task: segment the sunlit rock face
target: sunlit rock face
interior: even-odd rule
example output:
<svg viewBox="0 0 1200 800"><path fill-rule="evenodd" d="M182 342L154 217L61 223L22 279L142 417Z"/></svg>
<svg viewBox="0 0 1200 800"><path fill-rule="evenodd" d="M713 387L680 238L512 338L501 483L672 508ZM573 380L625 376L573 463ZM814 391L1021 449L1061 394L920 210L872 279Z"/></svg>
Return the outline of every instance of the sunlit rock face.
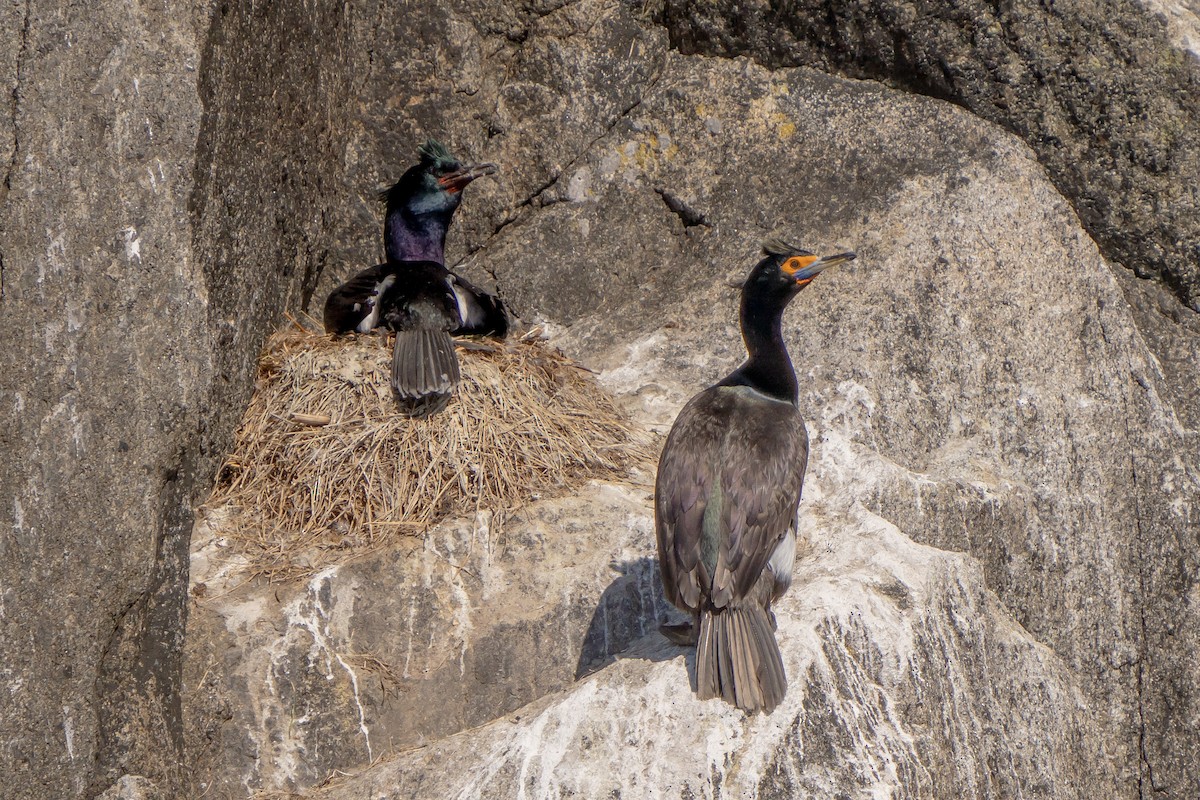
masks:
<svg viewBox="0 0 1200 800"><path fill-rule="evenodd" d="M137 9L113 3L73 6L32 0L0 8L0 346L0 777L0 796L27 798L96 797L128 774L149 785L182 786L181 656L192 507L211 477L201 425L233 424L240 412L208 406L212 352L203 266L193 258L189 211L200 106L195 80L204 18L193 3Z"/></svg>
<svg viewBox="0 0 1200 800"><path fill-rule="evenodd" d="M233 797L250 788L304 789L336 771L356 774L313 792L323 797L640 795L914 797L1136 797L1152 768L1175 769L1179 787L1197 779L1177 754L1194 747L1164 688L1187 678L1197 625L1188 595L1194 574L1194 437L1174 408L1188 380L1166 374L1140 333L1122 285L1028 149L1001 130L947 104L802 69L767 70L748 61L668 54L645 61L643 33L618 13L602 27L550 42L533 31L520 53L553 48L559 63L585 63L596 44L640 55L649 72L635 74L583 133L568 128L546 153L535 146L561 124L555 115L525 114L471 155L513 165L511 176L471 186L462 223L467 237L508 202L537 159L549 159L550 179L483 237L463 266L495 281L520 316L552 323L553 341L590 367L648 429L664 432L685 399L741 360L734 289L768 234L782 234L819 252L854 248L859 260L817 279L784 318L813 444L794 587L778 609L790 692L772 716L748 718L717 701L697 703L690 688L690 656L653 632L665 611L654 582L649 476L636 492L599 488L528 511L528 528L486 566L478 520L436 530L415 550L383 555L288 588L278 601L257 594L244 621L227 601L201 601L193 613L194 647L225 652L197 695L231 710L231 721L209 726L196 756L205 780ZM488 569L498 570L511 600L488 601ZM301 702L300 720L281 736L280 710ZM522 72L527 94L560 78ZM235 740L241 762L204 742ZM539 25L564 25L574 12L564 8ZM616 88L598 79L594 109ZM373 647L375 670L350 663Z"/></svg>
<svg viewBox="0 0 1200 800"><path fill-rule="evenodd" d="M207 524L198 526L192 576L206 587L189 623L188 663L197 683L189 696L203 792L238 797L247 787L283 788L318 784L334 770L350 771L378 757L474 727L571 684L653 629L668 609L645 544L654 539L643 487L593 484L572 497L541 501L498 527L486 516L439 525L423 538L402 538L396 547L380 549L281 586L252 581L246 565Z"/></svg>
<svg viewBox="0 0 1200 800"><path fill-rule="evenodd" d="M488 796L873 797L1200 797L1197 379L1196 118L1195 12L1185 4L954 4L913 13L905 4L733 4L280 2L62 5L30 0L0 13L0 533L0 792L23 798L240 797L274 789L328 797ZM414 542L281 585L258 586L191 515L205 495L250 393L263 337L289 313L318 310L331 287L381 256L377 189L400 176L427 135L502 171L470 186L448 242L450 258L597 375L647 429L663 433L685 400L739 362L735 290L765 236L779 233L816 251L857 250L852 266L820 276L785 319L813 445L794 587L777 610L790 692L772 716L751 718L691 695L689 654L661 640L648 473L531 505L501 529L473 509Z"/></svg>
<svg viewBox="0 0 1200 800"><path fill-rule="evenodd" d="M810 66L853 77L878 80L901 89L945 99L1005 128L1030 146L1055 186L1071 200L1083 226L1110 261L1121 263L1141 276L1156 275L1191 309L1200 311L1200 197L1180 177L1200 170L1200 20L1195 3L1155 0L1138 3L1103 0L1085 5L996 4L981 0L932 1L917 9L903 1L873 0L740 3L721 0L702 4L664 0L657 14L675 46L684 53L750 57L770 67Z"/></svg>
<svg viewBox="0 0 1200 800"><path fill-rule="evenodd" d="M312 794L317 797L601 797L656 793L671 797L1007 797L1018 792L1035 797L1077 797L1088 789L1113 790L1112 771L1091 772L1097 744L1083 699L1063 663L1014 624L984 588L980 568L972 559L916 544L844 494L815 501L810 518L810 550L797 571L797 591L781 604L779 634L792 684L783 704L769 716L748 717L720 701L697 702L688 687L694 659L656 634L637 642L618 662L574 686L493 723L403 754Z"/></svg>

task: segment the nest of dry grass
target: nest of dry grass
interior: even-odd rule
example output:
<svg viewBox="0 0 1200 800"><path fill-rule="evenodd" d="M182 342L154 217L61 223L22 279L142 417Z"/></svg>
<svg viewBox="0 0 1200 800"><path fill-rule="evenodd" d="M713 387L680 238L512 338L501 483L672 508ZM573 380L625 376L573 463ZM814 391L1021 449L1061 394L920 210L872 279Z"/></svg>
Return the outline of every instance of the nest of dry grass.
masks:
<svg viewBox="0 0 1200 800"><path fill-rule="evenodd" d="M414 420L397 415L389 382L390 338L378 334L336 339L294 325L271 336L261 358L256 392L238 430L233 453L225 460L207 508L224 510L220 534L244 553L258 573L283 576L318 569L347 554L420 532L449 515L489 514L494 525L532 499L566 493L592 478L623 479L635 468L651 465L650 438L630 422L586 371L538 340L460 342L463 380L448 408L432 417Z"/></svg>

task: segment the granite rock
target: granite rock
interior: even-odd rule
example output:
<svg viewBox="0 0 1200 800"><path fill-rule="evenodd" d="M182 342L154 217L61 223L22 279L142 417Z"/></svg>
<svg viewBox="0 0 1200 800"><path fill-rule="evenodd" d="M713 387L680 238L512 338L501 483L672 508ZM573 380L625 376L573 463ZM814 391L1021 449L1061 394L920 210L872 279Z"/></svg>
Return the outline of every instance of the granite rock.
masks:
<svg viewBox="0 0 1200 800"><path fill-rule="evenodd" d="M0 552L0 772L12 797L182 796L213 768L247 779L221 792L311 787L335 769L360 775L316 791L335 797L399 779L415 793L642 794L903 796L1194 797L1200 793L1196 356L1197 172L1195 14L1186 4L770 4L631 4L605 0L383 4L318 2L58 5L30 0L0 8ZM815 453L805 508L807 548L781 622L792 686L784 709L754 720L690 696L686 656L648 634L612 664L613 655L655 623L646 495L597 487L530 514L500 562L517 577L524 558L555 550L553 515L604 533L564 576L573 595L523 576L546 603L544 621L471 618L495 636L434 639L426 655L453 654L502 679L486 686L450 658L412 691L447 707L445 716L410 713L383 689L411 640L371 582L416 580L399 557L340 568L322 584L286 586L245 631L214 598L187 605L192 522L250 392L262 339L285 315L318 308L326 290L380 257L378 188L399 176L426 135L504 171L471 187L448 243L453 261L596 371L647 427L664 430L684 400L740 359L733 290L766 234L783 233L814 249L856 248L860 260L809 289L787 319ZM458 520L412 557L428 566L448 542L469 543L479 525ZM441 571L430 614L459 614L451 572ZM320 722L288 727L283 707L310 700ZM474 604L485 584L457 578Z"/></svg>
<svg viewBox="0 0 1200 800"><path fill-rule="evenodd" d="M188 207L201 114L197 90L204 4L88 6L32 1L0 7L0 71L5 97L0 114L0 407L0 769L5 797L62 798L98 795L128 774L171 788L182 784L181 662L188 549L194 504L211 480L201 427L236 421L238 410L212 413L205 402L213 367L205 313L209 298L201 267L193 256Z"/></svg>
<svg viewBox="0 0 1200 800"><path fill-rule="evenodd" d="M486 718L450 713L440 733L394 741L394 754L368 769L364 752L339 759L337 770L360 773L315 792L319 796L608 796L612 791L689 796L871 796L1136 797L1151 787L1184 797L1196 785L1192 689L1184 685L1195 667L1195 432L1177 406L1194 384L1183 369L1164 370L1140 325L1152 324L1126 297L1140 288L1106 261L1030 150L1000 129L944 103L802 69L767 70L749 61L669 54L639 98L471 257L471 265L494 277L518 314L552 321L559 346L600 371L601 379L649 428L664 431L684 400L740 360L732 282L746 273L764 236L781 232L821 252L850 247L860 254L852 267L824 276L798 300L786 321L814 445L797 587L781 607L781 638L792 683L786 704L767 720L747 720L719 703L697 704L690 692L686 654L651 636L572 686L499 669L532 705L491 704L497 721L443 737ZM422 723L419 708L392 713L376 698L352 713L325 705L354 739L354 719L379 732ZM570 646L538 656L546 673L566 677L589 641L577 622ZM1160 339L1186 355L1193 335L1160 321ZM610 538L595 536L594 565L615 558ZM603 581L570 581L599 604ZM621 558L653 556L648 534L638 550L626 542ZM597 508L593 524L605 531L622 525ZM1191 313L1166 294L1157 299L1185 321ZM310 773L280 785L297 789L322 777ZM541 603L558 603L562 593L542 587ZM431 655L455 639L427 643ZM270 691L245 688L260 703Z"/></svg>
<svg viewBox="0 0 1200 800"><path fill-rule="evenodd" d="M1191 177L1200 172L1200 21L1194 4L1165 2L1130 3L1113 0L1088 4L998 3L975 0L915 4L894 0L737 3L728 1L693 3L664 0L657 13L680 52L728 56L749 56L771 67L806 65L859 78L877 79L902 89L954 102L1024 139L1106 256L1142 276L1157 275L1188 305L1200 311L1200 195Z"/></svg>

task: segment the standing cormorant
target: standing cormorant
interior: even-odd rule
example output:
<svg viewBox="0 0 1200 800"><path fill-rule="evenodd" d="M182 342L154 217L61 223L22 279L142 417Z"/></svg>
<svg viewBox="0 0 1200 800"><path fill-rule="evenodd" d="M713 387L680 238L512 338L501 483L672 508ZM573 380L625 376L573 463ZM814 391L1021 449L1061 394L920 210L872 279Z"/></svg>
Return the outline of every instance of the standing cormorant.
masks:
<svg viewBox="0 0 1200 800"><path fill-rule="evenodd" d="M397 332L392 364L392 381L402 413L420 417L444 408L461 375L451 333L506 333L508 322L501 300L476 288L444 267L445 234L466 186L476 178L496 172L494 164L462 164L441 144L431 139L419 148L420 162L407 170L397 183L379 195L387 205L385 224L386 262L360 272L330 293L325 306L324 323L328 333L366 332L381 326Z"/></svg>
<svg viewBox="0 0 1200 800"><path fill-rule="evenodd" d="M797 408L798 383L781 334L781 317L787 305L820 271L856 258L852 252L822 258L775 240L764 245L764 258L756 264L742 288L740 323L749 358L726 378L691 398L676 418L660 458L655 489L656 529L661 576L667 600L693 617L689 625L662 628L672 641L697 644L696 674L699 699L721 697L748 712L773 710L782 700L787 684L770 605L790 586L795 553L796 519L808 454L806 426Z"/></svg>

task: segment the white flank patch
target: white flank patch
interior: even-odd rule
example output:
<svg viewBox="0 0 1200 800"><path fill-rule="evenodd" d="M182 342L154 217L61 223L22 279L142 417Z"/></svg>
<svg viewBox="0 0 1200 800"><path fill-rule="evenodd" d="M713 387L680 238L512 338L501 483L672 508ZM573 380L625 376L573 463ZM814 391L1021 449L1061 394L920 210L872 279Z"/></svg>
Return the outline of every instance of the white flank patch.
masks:
<svg viewBox="0 0 1200 800"><path fill-rule="evenodd" d="M460 321L463 326L475 326L483 323L484 319L483 309L472 295L452 279L452 286L456 299Z"/></svg>
<svg viewBox="0 0 1200 800"><path fill-rule="evenodd" d="M377 326L380 314L380 307L379 298L386 290L394 284L395 280L395 275L388 275L379 283L370 298L371 311L358 325L356 330L361 333L365 333L372 330Z"/></svg>

